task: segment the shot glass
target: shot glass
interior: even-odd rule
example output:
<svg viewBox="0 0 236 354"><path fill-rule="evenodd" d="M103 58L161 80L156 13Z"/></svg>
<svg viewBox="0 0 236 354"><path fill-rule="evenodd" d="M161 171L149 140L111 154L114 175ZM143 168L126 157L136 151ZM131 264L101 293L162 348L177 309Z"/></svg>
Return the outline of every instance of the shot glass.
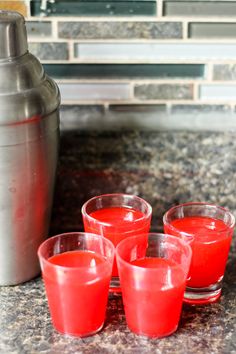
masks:
<svg viewBox="0 0 236 354"><path fill-rule="evenodd" d="M222 288L222 281L224 274L232 237L235 223L235 218L229 211L220 206L203 203L194 202L175 206L166 212L163 218L164 228L165 233L184 238L189 241L192 247L192 253L193 253L184 301L191 304L205 304L217 301L221 294Z"/></svg>
<svg viewBox="0 0 236 354"><path fill-rule="evenodd" d="M75 232L58 235L48 239L41 244L38 250L38 255L40 262L44 282L52 321L54 328L61 333L81 337L88 336L96 333L102 329L104 322L110 281L115 249L112 243L108 240L97 235L86 233Z"/></svg>
<svg viewBox="0 0 236 354"><path fill-rule="evenodd" d="M130 330L137 334L157 338L167 336L176 331L180 318L187 276L190 264L192 251L188 243L180 238L158 233L151 233L147 235L140 235L128 238L120 242L116 248L116 256L118 267L125 313L127 324Z"/></svg>
<svg viewBox="0 0 236 354"><path fill-rule="evenodd" d="M149 232L152 212L152 207L143 199L137 196L124 194L108 194L94 197L86 202L82 207L82 212L84 227L85 231L101 235L108 239L116 246L124 239L128 237ZM120 286L116 261L115 259L112 272L112 278L110 286L110 291L120 293Z"/></svg>

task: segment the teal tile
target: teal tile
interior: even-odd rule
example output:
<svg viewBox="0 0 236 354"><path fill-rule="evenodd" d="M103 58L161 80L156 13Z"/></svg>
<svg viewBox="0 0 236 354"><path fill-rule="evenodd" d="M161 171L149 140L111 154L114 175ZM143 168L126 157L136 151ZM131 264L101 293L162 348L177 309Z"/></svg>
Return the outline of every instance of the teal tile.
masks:
<svg viewBox="0 0 236 354"><path fill-rule="evenodd" d="M44 67L48 74L56 78L96 78L148 78L152 79L159 78L173 78L177 77L184 78L195 78L204 77L205 66L202 64L45 64Z"/></svg>
<svg viewBox="0 0 236 354"><path fill-rule="evenodd" d="M37 16L41 14L45 14L48 16L115 16L149 16L156 15L156 1L154 0L150 1L146 0L137 0L139 1L131 0L110 1L98 0L59 0L55 2L48 2L46 10L41 10L41 0L37 0L35 1L31 1L31 16Z"/></svg>

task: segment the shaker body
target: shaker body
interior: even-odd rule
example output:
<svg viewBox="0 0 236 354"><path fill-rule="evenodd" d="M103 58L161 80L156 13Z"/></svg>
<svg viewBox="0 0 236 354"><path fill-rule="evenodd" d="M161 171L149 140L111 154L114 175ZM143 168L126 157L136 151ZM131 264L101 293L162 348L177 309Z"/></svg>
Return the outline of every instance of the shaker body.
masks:
<svg viewBox="0 0 236 354"><path fill-rule="evenodd" d="M58 154L59 128L58 130L59 115L58 109L45 117L34 117L26 123L12 124L8 126L0 127L0 285L13 285L21 283L33 278L40 272L37 254L37 250L40 245L48 235L49 224L51 211ZM6 144L6 141L14 141L14 144Z"/></svg>
<svg viewBox="0 0 236 354"><path fill-rule="evenodd" d="M48 77L38 59L28 51L27 35L24 17L17 12L0 10L0 285L15 285L26 281L36 276L40 270L37 255L37 250L40 244L48 235L49 224L51 211L58 152L60 92L55 82Z"/></svg>

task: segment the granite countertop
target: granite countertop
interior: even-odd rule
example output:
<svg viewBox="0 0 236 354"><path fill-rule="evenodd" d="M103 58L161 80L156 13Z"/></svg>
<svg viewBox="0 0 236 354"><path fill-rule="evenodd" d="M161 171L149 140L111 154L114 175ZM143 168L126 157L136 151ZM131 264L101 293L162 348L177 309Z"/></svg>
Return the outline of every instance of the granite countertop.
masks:
<svg viewBox="0 0 236 354"><path fill-rule="evenodd" d="M207 201L226 206L235 214L236 146L235 133L185 132L107 133L91 134L68 132L61 135L61 146L60 159L50 235L66 231L82 230L80 211L82 203L93 195L117 191L138 194L153 205L153 214L152 231L160 231L162 213L172 205L187 201ZM126 325L121 297L109 297L107 317L104 329L96 335L82 339L67 337L55 332L51 324L43 285L40 277L19 286L0 287L0 353L6 354L11 353L29 354L38 353L62 354L73 353L141 353L182 353L221 354L236 353L236 240L234 238L224 280L222 297L219 302L211 305L194 307L184 306L178 331L169 337L158 340L137 336L129 331Z"/></svg>

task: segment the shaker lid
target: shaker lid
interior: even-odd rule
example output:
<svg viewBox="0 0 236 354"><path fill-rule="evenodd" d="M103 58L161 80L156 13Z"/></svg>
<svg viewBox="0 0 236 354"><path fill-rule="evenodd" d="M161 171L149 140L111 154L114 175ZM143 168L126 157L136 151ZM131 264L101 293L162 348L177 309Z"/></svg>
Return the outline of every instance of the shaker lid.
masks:
<svg viewBox="0 0 236 354"><path fill-rule="evenodd" d="M4 59L17 57L22 55L26 53L28 49L27 40L26 30L24 17L17 12L0 10L0 59Z"/></svg>
<svg viewBox="0 0 236 354"><path fill-rule="evenodd" d="M52 79L48 77L38 59L28 51L27 35L24 17L17 12L0 10L0 129L4 125L10 125L22 122L33 122L34 117L44 117L56 110L60 103L60 94L57 85Z"/></svg>

